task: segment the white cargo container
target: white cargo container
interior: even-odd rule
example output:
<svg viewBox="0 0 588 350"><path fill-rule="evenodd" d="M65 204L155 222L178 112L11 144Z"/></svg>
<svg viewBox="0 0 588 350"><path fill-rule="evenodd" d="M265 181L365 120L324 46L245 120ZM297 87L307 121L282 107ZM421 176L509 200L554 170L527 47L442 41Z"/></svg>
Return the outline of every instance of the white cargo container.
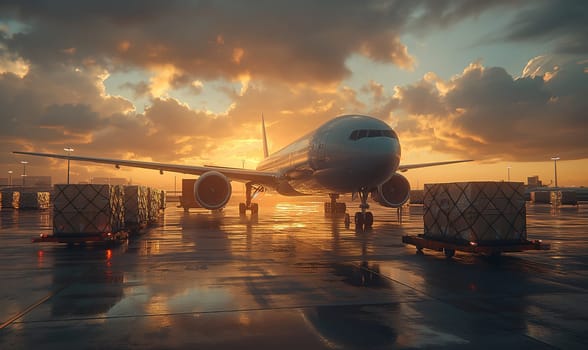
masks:
<svg viewBox="0 0 588 350"><path fill-rule="evenodd" d="M105 233L115 233L124 229L124 194L122 186L118 186L91 184L75 185L71 184L65 185L55 185L55 192L53 216L53 232L55 236L80 235L97 235Z"/></svg>
<svg viewBox="0 0 588 350"><path fill-rule="evenodd" d="M424 237L426 238L458 243L493 244L517 243L526 241L527 236L526 227L526 215L523 183L515 182L464 182L459 183L425 184L424 203Z"/></svg>

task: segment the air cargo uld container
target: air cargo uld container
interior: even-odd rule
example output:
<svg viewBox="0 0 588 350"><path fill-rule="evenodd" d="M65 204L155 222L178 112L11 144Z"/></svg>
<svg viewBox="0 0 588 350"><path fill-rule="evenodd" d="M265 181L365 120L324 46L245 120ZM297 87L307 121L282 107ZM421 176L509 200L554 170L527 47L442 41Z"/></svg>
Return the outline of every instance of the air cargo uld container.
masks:
<svg viewBox="0 0 588 350"><path fill-rule="evenodd" d="M423 204L424 196L424 190L412 190L410 191L409 202L411 204Z"/></svg>
<svg viewBox="0 0 588 350"><path fill-rule="evenodd" d="M533 191L530 196L531 200L532 203L539 204L549 204L551 201L551 196L550 191Z"/></svg>
<svg viewBox="0 0 588 350"><path fill-rule="evenodd" d="M72 184L61 184L54 187L53 233L55 237L72 236L84 236L101 235L107 233L116 233L124 230L124 191L122 186L91 184L76 185Z"/></svg>
<svg viewBox="0 0 588 350"><path fill-rule="evenodd" d="M552 204L557 206L564 205L578 205L578 203L577 196L575 191L552 191L551 194L551 202Z"/></svg>
<svg viewBox="0 0 588 350"><path fill-rule="evenodd" d="M191 208L201 208L200 204L196 200L194 193L194 186L197 180L198 179L182 179L182 193L180 199L180 206L184 208L184 211L188 211L190 207Z"/></svg>
<svg viewBox="0 0 588 350"><path fill-rule="evenodd" d="M165 210L167 205L167 195L165 190L161 190L160 193L160 208L161 210Z"/></svg>
<svg viewBox="0 0 588 350"><path fill-rule="evenodd" d="M19 208L20 200L20 192L16 191L3 191L1 194L1 208L4 209L17 209Z"/></svg>
<svg viewBox="0 0 588 350"><path fill-rule="evenodd" d="M146 226L149 222L149 195L148 188L144 186L133 185L131 186L125 186L124 191L124 211L125 225L130 231L135 232Z"/></svg>
<svg viewBox="0 0 588 350"><path fill-rule="evenodd" d="M49 209L50 203L50 192L24 192L20 194L19 205L20 209L35 209L42 210Z"/></svg>
<svg viewBox="0 0 588 350"><path fill-rule="evenodd" d="M527 237L526 222L526 214L523 183L515 182L465 182L459 183L425 184L424 203L424 237L448 242L461 243L472 243L481 245L504 244L525 242Z"/></svg>
<svg viewBox="0 0 588 350"><path fill-rule="evenodd" d="M148 188L148 219L150 223L158 221L159 216L161 212L163 204L162 203L162 194L160 190L153 188Z"/></svg>

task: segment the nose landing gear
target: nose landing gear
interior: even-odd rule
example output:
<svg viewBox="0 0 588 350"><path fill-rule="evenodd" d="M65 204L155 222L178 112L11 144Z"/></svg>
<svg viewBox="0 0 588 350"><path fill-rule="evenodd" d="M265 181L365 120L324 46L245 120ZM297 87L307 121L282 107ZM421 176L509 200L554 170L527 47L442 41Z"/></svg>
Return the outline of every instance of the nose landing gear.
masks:
<svg viewBox="0 0 588 350"><path fill-rule="evenodd" d="M359 192L361 203L359 207L361 210L361 212L356 212L354 217L355 227L356 231L366 231L371 229L373 224L373 214L366 209L369 209L369 205L367 202L367 198L369 193L367 189L362 188Z"/></svg>

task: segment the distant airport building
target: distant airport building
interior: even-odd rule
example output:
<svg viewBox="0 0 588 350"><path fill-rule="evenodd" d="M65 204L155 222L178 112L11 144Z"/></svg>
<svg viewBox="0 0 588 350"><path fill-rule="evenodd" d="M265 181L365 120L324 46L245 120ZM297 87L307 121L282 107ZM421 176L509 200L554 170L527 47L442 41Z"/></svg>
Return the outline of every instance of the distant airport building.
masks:
<svg viewBox="0 0 588 350"><path fill-rule="evenodd" d="M27 175L26 178L26 187L51 187L52 185L52 177L50 176L31 176Z"/></svg>
<svg viewBox="0 0 588 350"><path fill-rule="evenodd" d="M130 183L125 178L107 177L93 177L91 181L92 184L99 184L120 185L126 185Z"/></svg>
<svg viewBox="0 0 588 350"><path fill-rule="evenodd" d="M52 176L33 176L27 175L24 182L24 188L46 189L51 188L52 184ZM18 174L16 175L13 174L12 178L0 178L0 187L6 187L11 186L14 188L22 188L23 182L22 176Z"/></svg>
<svg viewBox="0 0 588 350"><path fill-rule="evenodd" d="M532 188L543 187L542 181L540 180L538 176L530 176L532 177L528 177L527 180L528 188Z"/></svg>

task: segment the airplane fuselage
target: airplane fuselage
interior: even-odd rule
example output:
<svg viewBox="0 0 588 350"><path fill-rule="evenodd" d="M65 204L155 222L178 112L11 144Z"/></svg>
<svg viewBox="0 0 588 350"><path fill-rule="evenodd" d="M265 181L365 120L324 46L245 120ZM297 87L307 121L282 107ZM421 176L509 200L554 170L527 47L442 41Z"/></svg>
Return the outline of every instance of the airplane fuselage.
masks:
<svg viewBox="0 0 588 350"><path fill-rule="evenodd" d="M385 182L394 174L400 162L401 150L398 138L390 126L378 119L361 115L344 115L329 121L314 131L301 138L265 159L257 167L258 171L279 172L282 183L276 190L285 195L316 193L345 193L354 192L364 189L373 189Z"/></svg>

